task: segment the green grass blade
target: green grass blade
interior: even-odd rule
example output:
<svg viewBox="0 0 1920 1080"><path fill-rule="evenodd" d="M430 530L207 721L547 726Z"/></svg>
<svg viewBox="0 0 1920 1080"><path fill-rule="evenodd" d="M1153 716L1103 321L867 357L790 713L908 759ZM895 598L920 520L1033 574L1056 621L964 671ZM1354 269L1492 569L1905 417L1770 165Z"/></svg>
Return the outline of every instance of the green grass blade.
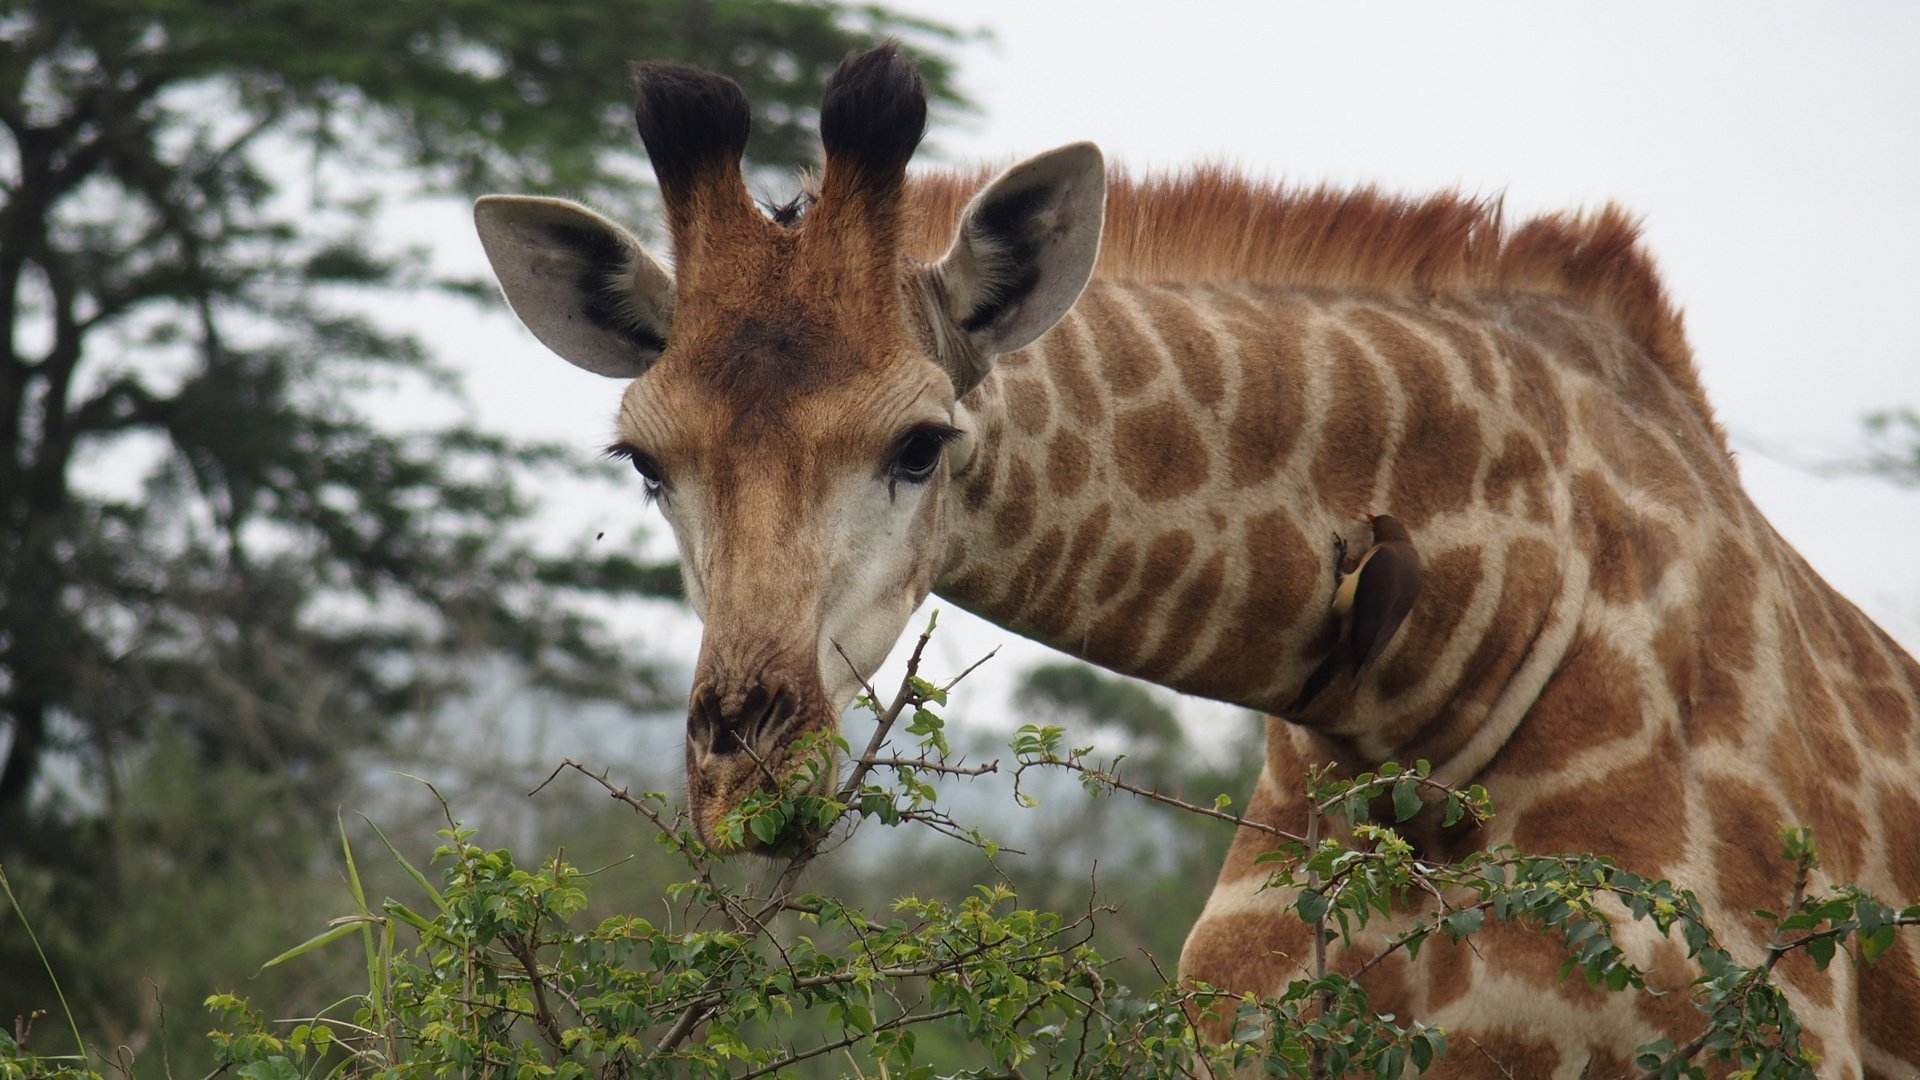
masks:
<svg viewBox="0 0 1920 1080"><path fill-rule="evenodd" d="M286 951L264 963L261 970L272 967L350 934L364 924L363 920L354 919L331 928Z"/></svg>
<svg viewBox="0 0 1920 1080"><path fill-rule="evenodd" d="M344 825L344 821L337 816L350 887L361 914L370 914L366 904L363 890Z"/></svg>
<svg viewBox="0 0 1920 1080"><path fill-rule="evenodd" d="M393 857L423 890L428 894L443 913L449 912L449 908L441 893L431 885L428 879L395 848L377 825L363 813L360 815L373 830Z"/></svg>
<svg viewBox="0 0 1920 1080"><path fill-rule="evenodd" d="M361 923L368 964L369 984L369 1004L377 1025L385 1025L385 981L372 928L372 921ZM361 915L370 916L344 824L344 820L337 816L350 886Z"/></svg>
<svg viewBox="0 0 1920 1080"><path fill-rule="evenodd" d="M13 909L19 917L50 979L76 1042L76 1047L80 1060L84 1063L87 1058L87 1049L71 1010L52 967L41 946L24 910L13 893L3 867L0 867L0 889L4 891Z"/></svg>

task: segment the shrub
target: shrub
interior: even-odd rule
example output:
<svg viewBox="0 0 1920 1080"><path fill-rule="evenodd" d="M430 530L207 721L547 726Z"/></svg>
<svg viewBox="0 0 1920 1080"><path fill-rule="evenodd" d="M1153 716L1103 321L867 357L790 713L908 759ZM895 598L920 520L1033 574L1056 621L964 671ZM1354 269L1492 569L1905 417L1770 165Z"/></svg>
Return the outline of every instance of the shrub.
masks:
<svg viewBox="0 0 1920 1080"><path fill-rule="evenodd" d="M418 902L368 901L351 848L344 850L355 909L269 965L354 936L366 952L368 990L320 1016L273 1021L232 993L213 996L218 1059L248 1080L330 1077L702 1077L741 1080L821 1069L841 1057L862 1077L862 1057L885 1077L1196 1077L1256 1065L1272 1076L1370 1075L1389 1080L1426 1071L1449 1050L1444 1030L1375 1013L1356 977L1401 948L1413 956L1434 935L1468 938L1493 917L1557 937L1568 953L1562 972L1614 992L1646 992L1645 973L1622 955L1603 898L1681 939L1701 972L1689 990L1707 1025L1685 1046L1662 1040L1638 1049L1644 1080L1705 1076L1701 1060L1718 1057L1752 1078L1811 1078L1814 1064L1772 971L1782 956L1802 949L1823 969L1844 946L1869 963L1920 917L1920 905L1898 911L1856 887L1814 896L1807 883L1818 856L1807 829L1783 829L1784 855L1798 870L1791 899L1761 963L1743 967L1718 945L1693 893L1590 855L1530 855L1497 848L1445 865L1419 859L1392 827L1435 802L1449 822L1492 813L1485 791L1436 783L1424 762L1346 778L1312 772L1308 835L1298 837L1232 813L1225 795L1205 806L1130 783L1115 761L1094 761L1053 726L1024 726L1011 740L1011 762L968 765L950 755L940 711L951 688L919 676L931 622L896 693L886 702L869 687L859 700L879 721L861 754L834 738L851 769L832 797L798 794L829 760L825 741L802 747L781 791L751 798L726 819L731 841L751 835L777 855L766 890L720 884L712 854L660 792L633 793L583 764L563 762L638 814L686 867L661 922L628 914L577 927L591 878L557 854L531 867L484 845L446 809L437 885L374 831L421 892ZM939 808L939 781L1008 771L1016 782L1034 769L1073 772L1095 795L1123 793L1272 834L1271 887L1296 890L1287 907L1315 929L1315 971L1266 999L1169 982L1140 994L1117 982L1090 941L1103 909L1061 913L1024 909L1007 886L983 886L956 903L904 896L882 915L797 888L803 869L867 822L925 827L993 854L997 845ZM1374 918L1408 912L1415 892L1436 900L1354 973L1328 969L1326 944L1349 941ZM0 1034L0 1078L103 1074L96 1063L31 1057L18 1040ZM1348 822L1351 843L1323 835L1329 814ZM1204 1020L1228 1035L1216 1044L1196 1034Z"/></svg>

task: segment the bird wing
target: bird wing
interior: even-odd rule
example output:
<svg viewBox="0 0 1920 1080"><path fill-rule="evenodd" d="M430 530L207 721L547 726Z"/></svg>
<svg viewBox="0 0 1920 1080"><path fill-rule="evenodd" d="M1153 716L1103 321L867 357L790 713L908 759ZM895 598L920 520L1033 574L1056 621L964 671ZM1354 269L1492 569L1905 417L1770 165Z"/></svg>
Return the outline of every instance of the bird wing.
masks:
<svg viewBox="0 0 1920 1080"><path fill-rule="evenodd" d="M1377 546L1375 555L1367 560L1367 571L1355 588L1348 639L1355 670L1354 680L1356 687L1359 679L1390 642L1411 608L1420 588L1424 572L1411 544L1396 544Z"/></svg>

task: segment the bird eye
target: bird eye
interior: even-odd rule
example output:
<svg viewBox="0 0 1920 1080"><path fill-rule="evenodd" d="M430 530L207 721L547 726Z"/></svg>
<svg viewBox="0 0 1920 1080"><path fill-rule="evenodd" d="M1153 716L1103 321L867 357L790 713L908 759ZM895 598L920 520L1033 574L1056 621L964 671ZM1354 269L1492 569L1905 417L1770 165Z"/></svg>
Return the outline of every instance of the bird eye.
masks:
<svg viewBox="0 0 1920 1080"><path fill-rule="evenodd" d="M900 443L891 463L890 472L894 479L911 483L926 483L940 462L942 446L954 433L945 429L921 429L908 434Z"/></svg>

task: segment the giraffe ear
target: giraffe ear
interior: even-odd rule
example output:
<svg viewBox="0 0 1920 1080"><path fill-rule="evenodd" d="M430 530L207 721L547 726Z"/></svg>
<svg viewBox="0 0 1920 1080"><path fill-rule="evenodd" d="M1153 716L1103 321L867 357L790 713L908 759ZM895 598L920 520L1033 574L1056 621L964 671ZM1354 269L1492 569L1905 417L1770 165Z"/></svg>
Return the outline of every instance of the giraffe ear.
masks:
<svg viewBox="0 0 1920 1080"><path fill-rule="evenodd" d="M608 377L634 378L644 373L665 349L673 308L673 278L624 228L577 204L559 199L522 196L486 196L475 202L474 215L480 239L511 308L540 341L574 365Z"/></svg>
<svg viewBox="0 0 1920 1080"><path fill-rule="evenodd" d="M1090 279L1098 253L1105 209L1105 170L1102 152L1090 142L1062 146L1015 165L983 188L964 209L953 245L941 261L929 269L929 292L937 306L936 318L942 322L940 357L962 395L980 381L997 355L1023 348L1049 330L1074 305Z"/></svg>

